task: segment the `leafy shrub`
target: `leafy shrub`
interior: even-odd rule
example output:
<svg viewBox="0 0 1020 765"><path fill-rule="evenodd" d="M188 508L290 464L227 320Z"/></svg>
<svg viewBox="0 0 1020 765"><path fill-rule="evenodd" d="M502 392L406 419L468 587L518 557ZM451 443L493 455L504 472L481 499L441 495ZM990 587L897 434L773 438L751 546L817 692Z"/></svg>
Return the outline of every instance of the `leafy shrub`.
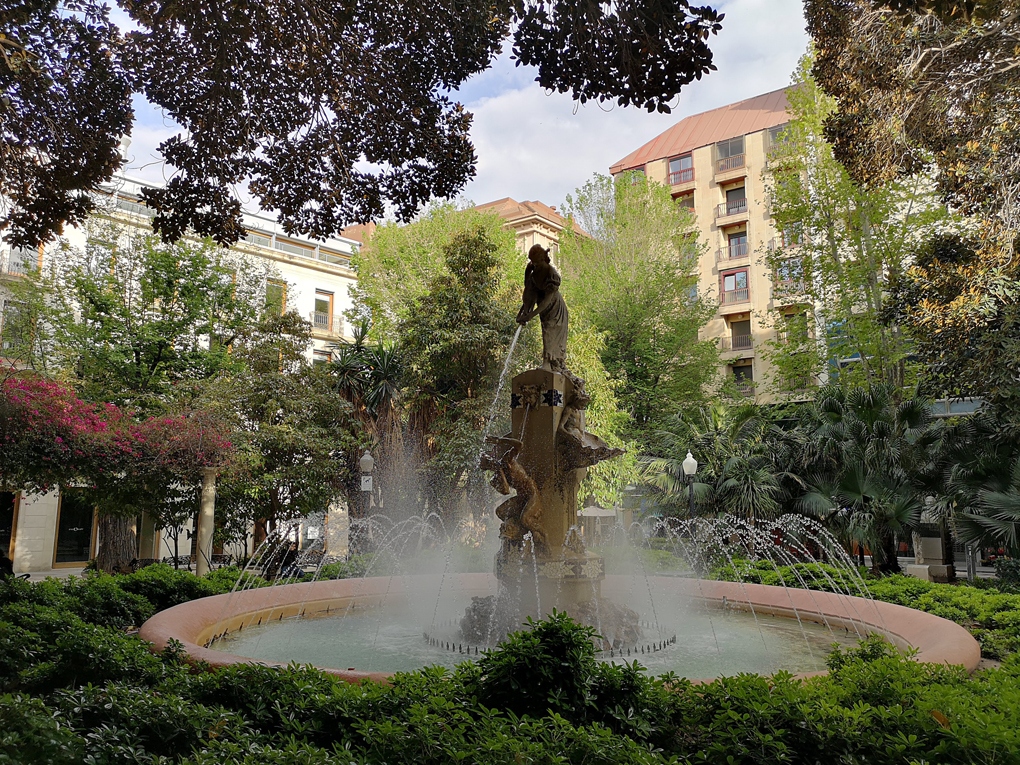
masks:
<svg viewBox="0 0 1020 765"><path fill-rule="evenodd" d="M62 725L41 700L21 695L0 695L0 765L13 765L23 763L45 763L49 765L77 765L83 761L83 740L66 725Z"/></svg>
<svg viewBox="0 0 1020 765"><path fill-rule="evenodd" d="M220 589L208 581L185 571L176 570L168 564L158 563L146 567L134 573L117 577L117 584L122 590L144 597L158 611L199 598L220 593Z"/></svg>
<svg viewBox="0 0 1020 765"><path fill-rule="evenodd" d="M0 607L0 624L14 640L23 658L10 663L6 670L5 689L45 693L56 688L76 687L90 683L100 684L110 680L130 681L142 685L153 685L164 676L162 661L147 649L147 644L112 628L89 624L71 613L43 605L23 603Z"/></svg>
<svg viewBox="0 0 1020 765"><path fill-rule="evenodd" d="M1015 586L1020 586L1020 559L997 559L995 563L995 570L996 578L1007 584Z"/></svg>
<svg viewBox="0 0 1020 765"><path fill-rule="evenodd" d="M469 686L483 706L504 709L518 715L542 716L549 711L577 720L585 719L591 700L590 687L597 665L594 645L595 629L574 623L566 614L554 612L549 618L537 623L529 618L528 629L510 634L499 649L486 652L470 672Z"/></svg>
<svg viewBox="0 0 1020 765"><path fill-rule="evenodd" d="M48 579L38 583L32 583L21 580L0 581L0 605L19 603L32 603L65 611L93 624L111 627L128 627L140 625L154 613L153 607L145 598L125 591L118 586L117 577L100 575L81 578L69 577L65 580Z"/></svg>

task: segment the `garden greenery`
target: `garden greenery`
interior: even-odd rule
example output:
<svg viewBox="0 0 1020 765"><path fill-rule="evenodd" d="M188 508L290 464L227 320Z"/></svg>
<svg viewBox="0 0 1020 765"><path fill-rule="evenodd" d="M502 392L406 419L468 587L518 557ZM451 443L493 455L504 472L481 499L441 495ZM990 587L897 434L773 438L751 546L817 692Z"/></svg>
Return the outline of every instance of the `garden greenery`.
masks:
<svg viewBox="0 0 1020 765"><path fill-rule="evenodd" d="M1001 660L1020 652L1020 594L1004 592L999 589L935 583L903 575L896 575L877 579L867 579L867 591L874 599L914 608L955 622L967 628L981 645L983 657ZM768 561L753 562L739 559L714 571L712 577L720 579L832 591L834 582L840 582L843 577L838 569L823 563L798 564L778 567Z"/></svg>
<svg viewBox="0 0 1020 765"><path fill-rule="evenodd" d="M163 606L231 588L239 572L226 569L203 579L159 565L133 575L42 582L0 581L0 763L140 763L144 765L366 764L527 763L816 763L822 755L833 763L1013 763L1020 746L1020 658L1010 656L1000 668L969 678L959 668L916 664L876 637L829 656L829 676L802 682L785 673L770 677L743 675L696 687L676 676L648 677L635 665L613 665L595 662L590 631L559 613L509 638L505 645L451 671L436 667L396 675L390 684L349 685L310 667L274 668L248 664L215 671L186 664L178 644L157 655L124 630ZM957 587L972 598L988 593Z"/></svg>

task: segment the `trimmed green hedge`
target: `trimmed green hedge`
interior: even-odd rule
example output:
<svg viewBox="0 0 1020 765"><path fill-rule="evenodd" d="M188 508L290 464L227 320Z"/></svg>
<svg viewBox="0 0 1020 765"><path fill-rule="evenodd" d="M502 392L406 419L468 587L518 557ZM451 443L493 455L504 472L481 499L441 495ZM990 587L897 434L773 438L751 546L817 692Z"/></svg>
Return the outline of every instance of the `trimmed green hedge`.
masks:
<svg viewBox="0 0 1020 765"><path fill-rule="evenodd" d="M981 644L983 657L1001 660L1020 651L1020 595L991 589L973 587L963 583L955 584L934 583L903 575L895 575L877 579L867 575L865 582L868 591L873 598L921 610L953 621L967 628ZM825 590L840 589L841 573L834 567L818 563L776 567L768 561L753 562L738 560L713 572L713 577L730 581L741 581Z"/></svg>

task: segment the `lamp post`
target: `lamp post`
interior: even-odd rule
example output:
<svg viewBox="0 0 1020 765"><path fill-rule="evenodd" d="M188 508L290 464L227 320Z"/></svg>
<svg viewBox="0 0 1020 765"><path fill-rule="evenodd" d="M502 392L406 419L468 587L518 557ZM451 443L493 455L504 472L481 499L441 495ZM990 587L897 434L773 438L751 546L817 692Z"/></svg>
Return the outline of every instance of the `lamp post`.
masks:
<svg viewBox="0 0 1020 765"><path fill-rule="evenodd" d="M359 461L359 467L361 472L360 487L363 498L363 515L367 515L367 512L370 507L371 492L373 491L373 482L372 473L375 461L370 452L366 449Z"/></svg>
<svg viewBox="0 0 1020 765"><path fill-rule="evenodd" d="M698 463L689 450L686 456L682 463L682 467L684 474L688 477L689 481L690 507L690 516L693 517L695 510L694 495L693 491L694 477L698 467Z"/></svg>
<svg viewBox="0 0 1020 765"><path fill-rule="evenodd" d="M375 460L367 449L359 460L360 478L360 491L361 497L358 515L361 518L367 518L371 505L371 494L373 490L373 481L372 472L374 468ZM349 528L349 553L359 553L364 552L363 547L364 541L360 537L365 528L365 524L358 524L356 528L352 518Z"/></svg>

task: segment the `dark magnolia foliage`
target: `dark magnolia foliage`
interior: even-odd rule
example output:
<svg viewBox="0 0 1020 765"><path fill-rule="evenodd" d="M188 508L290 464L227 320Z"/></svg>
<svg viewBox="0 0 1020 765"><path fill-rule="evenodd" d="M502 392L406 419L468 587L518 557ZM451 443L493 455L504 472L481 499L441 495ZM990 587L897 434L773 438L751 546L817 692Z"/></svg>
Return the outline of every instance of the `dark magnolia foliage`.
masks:
<svg viewBox="0 0 1020 765"><path fill-rule="evenodd" d="M915 173L934 162L939 189L946 201L957 209L1016 229L1020 222L1016 193L1020 178L1020 132L1013 117L1020 94L1020 64L1016 44L1020 21L1015 0L985 0L977 3L942 0L806 0L805 15L817 54L812 72L823 89L838 100L838 110L827 119L826 134L838 158L857 182L880 183L899 173Z"/></svg>
<svg viewBox="0 0 1020 765"><path fill-rule="evenodd" d="M10 228L16 245L29 245L52 237L62 224L82 221L92 208L87 192L109 177L119 165L118 142L131 125L132 115L130 83L113 53L120 33L109 21L107 6L93 0L15 0L0 4L0 133L0 198L14 201L12 207L3 211L0 228Z"/></svg>
<svg viewBox="0 0 1020 765"><path fill-rule="evenodd" d="M279 210L285 230L324 238L348 224L381 217L388 204L402 220L411 217L429 197L452 197L475 173L475 153L468 136L472 116L448 94L472 75L487 69L509 35L519 63L538 66L538 83L582 100L599 99L664 111L683 86L714 68L706 38L720 29L721 13L680 0L633 0L610 6L589 0L549 3L538 0L501 0L495 3L442 0L424 5L367 0L340 4L282 0L221 3L208 0L118 0L138 28L121 37L98 6L80 0L58 7L55 2L29 4L30 10L0 16L7 33L0 71L7 103L0 118L25 136L5 148L3 187L14 206L0 225L14 242L31 243L52 238L66 220L79 219L90 207L83 194L115 171L118 136L129 128L131 91L141 94L181 125L183 132L161 144L162 157L177 170L165 188L146 191L146 202L157 211L152 225L167 240L177 239L189 228L227 244L243 234L234 186L246 183L264 208ZM23 130L37 112L48 118L46 130ZM16 168L36 179L26 188L13 183ZM20 80L54 82L50 89L26 90ZM84 55L92 56L68 73L69 65ZM75 203L51 204L61 194Z"/></svg>

